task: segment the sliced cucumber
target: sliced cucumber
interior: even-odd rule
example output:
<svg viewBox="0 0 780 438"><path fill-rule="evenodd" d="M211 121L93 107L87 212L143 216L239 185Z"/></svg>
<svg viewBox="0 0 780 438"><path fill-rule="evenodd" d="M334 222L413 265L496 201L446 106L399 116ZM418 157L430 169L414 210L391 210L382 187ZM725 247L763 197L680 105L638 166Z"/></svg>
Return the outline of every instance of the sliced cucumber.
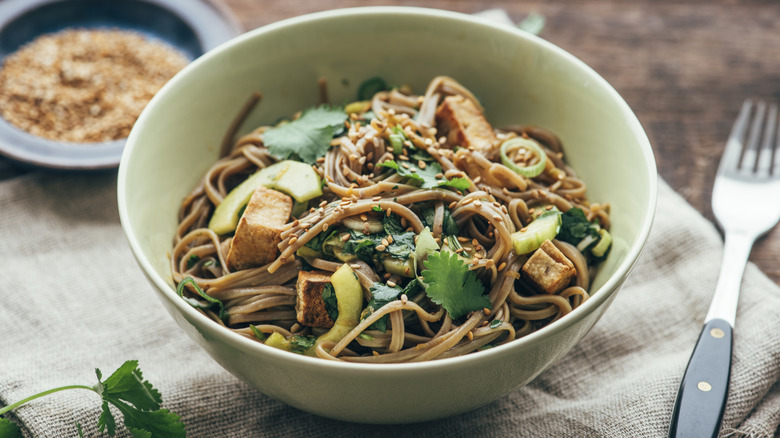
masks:
<svg viewBox="0 0 780 438"><path fill-rule="evenodd" d="M421 266L423 261L426 259L429 254L439 250L439 246L429 228L425 227L420 233L417 238L415 250L414 254L419 266Z"/></svg>
<svg viewBox="0 0 780 438"><path fill-rule="evenodd" d="M287 351L291 351L291 344L289 340L285 338L285 336L275 331L268 337L264 343L269 346L279 349Z"/></svg>
<svg viewBox="0 0 780 438"><path fill-rule="evenodd" d="M334 273L331 277L331 281L336 295L338 311L338 317L329 331L319 336L316 340L314 346L305 353L313 356L317 345L323 342L330 341L337 343L353 329L360 321L363 299L364 294L359 280L357 276L349 265L345 263L338 269Z"/></svg>
<svg viewBox="0 0 780 438"><path fill-rule="evenodd" d="M285 160L259 170L229 192L214 212L209 223L209 228L219 234L225 234L234 231L237 227L241 212L249 201L255 190L261 186L281 191L293 197L297 203L303 204L314 198L322 195L321 182L318 175L310 165L292 160Z"/></svg>
<svg viewBox="0 0 780 438"><path fill-rule="evenodd" d="M603 229L599 229L599 234L601 237L599 241L591 250L592 254L597 257L603 257L613 241L610 234L607 230Z"/></svg>
<svg viewBox="0 0 780 438"><path fill-rule="evenodd" d="M365 234L372 234L384 232L384 227L381 219L373 215L368 217L366 221L364 221L358 216L350 216L343 219L342 224L350 229L361 232Z"/></svg>
<svg viewBox="0 0 780 438"><path fill-rule="evenodd" d="M234 231L237 227L240 215L242 211L249 201L252 195L257 188L261 186L269 187L272 181L271 174L267 173L264 169L255 173L228 193L219 205L215 210L209 222L209 228L218 234L225 234Z"/></svg>
<svg viewBox="0 0 780 438"><path fill-rule="evenodd" d="M560 231L562 220L560 211L543 215L537 218L524 228L512 234L512 241L515 252L519 255L526 254L534 251L540 247L545 241L554 239Z"/></svg>
<svg viewBox="0 0 780 438"><path fill-rule="evenodd" d="M404 260L396 258L391 257L387 257L382 260L383 267L388 273L410 278L415 276L414 266L411 258L405 259Z"/></svg>

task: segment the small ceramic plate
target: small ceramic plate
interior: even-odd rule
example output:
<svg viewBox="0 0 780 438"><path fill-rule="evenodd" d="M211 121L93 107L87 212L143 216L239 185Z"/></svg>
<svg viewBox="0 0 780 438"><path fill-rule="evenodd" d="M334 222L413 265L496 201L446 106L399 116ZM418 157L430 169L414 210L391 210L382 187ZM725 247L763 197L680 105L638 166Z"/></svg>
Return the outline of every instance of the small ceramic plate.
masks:
<svg viewBox="0 0 780 438"><path fill-rule="evenodd" d="M0 61L40 35L70 28L115 28L135 31L155 39L164 41L176 48L192 60L220 44L242 33L242 28L226 8L215 2L203 0L31 0L6 0L0 3ZM0 117L0 154L18 162L56 169L104 169L117 167L125 144L125 139L101 143L73 143L53 141L33 135L14 126Z"/></svg>

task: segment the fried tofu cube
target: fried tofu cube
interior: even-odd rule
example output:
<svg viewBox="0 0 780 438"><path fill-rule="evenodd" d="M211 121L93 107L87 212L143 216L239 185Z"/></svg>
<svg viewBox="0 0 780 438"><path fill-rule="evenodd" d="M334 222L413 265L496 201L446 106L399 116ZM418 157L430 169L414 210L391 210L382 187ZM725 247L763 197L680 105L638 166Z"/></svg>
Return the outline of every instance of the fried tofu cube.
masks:
<svg viewBox="0 0 780 438"><path fill-rule="evenodd" d="M292 208L292 198L278 191L260 186L253 194L242 215L231 243L227 258L227 262L231 269L239 270L268 264L276 259L278 252L278 245L281 241L282 226L288 221Z"/></svg>
<svg viewBox="0 0 780 438"><path fill-rule="evenodd" d="M533 254L522 267L523 272L534 284L547 293L552 294L556 293L568 286L571 280L576 274L576 270L573 264L550 240L546 240Z"/></svg>
<svg viewBox="0 0 780 438"><path fill-rule="evenodd" d="M492 127L480 110L471 100L459 95L446 97L436 110L436 121L438 134L446 137L450 149L456 145L473 149L489 158L497 152L497 138Z"/></svg>
<svg viewBox="0 0 780 438"><path fill-rule="evenodd" d="M311 327L317 327L330 328L335 324L326 309L322 294L324 288L331 283L331 273L324 271L300 271L296 285L297 293L297 299L295 308L297 320L300 324Z"/></svg>

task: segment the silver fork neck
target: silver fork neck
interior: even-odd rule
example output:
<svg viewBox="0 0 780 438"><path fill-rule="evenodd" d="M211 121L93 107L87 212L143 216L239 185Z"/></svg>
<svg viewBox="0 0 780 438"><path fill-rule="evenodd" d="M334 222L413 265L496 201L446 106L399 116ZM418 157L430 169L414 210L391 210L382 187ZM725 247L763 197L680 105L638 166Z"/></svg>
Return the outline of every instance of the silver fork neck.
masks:
<svg viewBox="0 0 780 438"><path fill-rule="evenodd" d="M717 284L709 310L705 318L705 323L715 319L722 319L726 321L734 328L738 298L743 274L752 247L757 236L750 234L728 232L725 236L721 268Z"/></svg>

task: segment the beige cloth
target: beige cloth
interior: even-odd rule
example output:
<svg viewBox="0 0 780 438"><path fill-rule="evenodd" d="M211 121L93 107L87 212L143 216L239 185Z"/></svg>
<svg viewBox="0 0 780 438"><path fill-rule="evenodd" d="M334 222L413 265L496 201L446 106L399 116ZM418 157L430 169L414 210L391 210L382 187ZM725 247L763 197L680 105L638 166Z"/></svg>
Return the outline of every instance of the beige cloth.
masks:
<svg viewBox="0 0 780 438"><path fill-rule="evenodd" d="M43 390L67 384L94 384L96 366L107 375L127 359L138 359L145 376L163 393L163 406L181 415L190 437L430 436L665 437L677 387L697 337L715 285L722 247L718 231L662 182L654 231L637 267L606 314L576 348L531 383L479 410L452 418L422 424L381 427L346 423L321 418L290 408L254 390L223 370L173 323L133 259L117 218L115 172L93 174L29 174L0 181L0 233L2 264L0 271L0 406ZM724 425L724 436L773 437L780 422L780 289L751 264L745 274L736 329L731 388ZM31 437L77 437L75 422L84 425L87 436L94 436L101 402L92 392L73 390L50 395L17 409L15 417Z"/></svg>

